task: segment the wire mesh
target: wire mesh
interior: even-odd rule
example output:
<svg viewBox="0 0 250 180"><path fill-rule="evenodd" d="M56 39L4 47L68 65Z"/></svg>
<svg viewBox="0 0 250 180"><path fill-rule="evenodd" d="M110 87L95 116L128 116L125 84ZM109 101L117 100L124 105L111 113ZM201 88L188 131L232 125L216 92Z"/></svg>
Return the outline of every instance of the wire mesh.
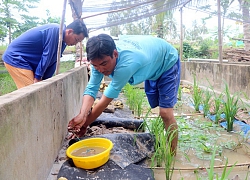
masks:
<svg viewBox="0 0 250 180"><path fill-rule="evenodd" d="M156 15L163 12L173 12L182 8L187 8L191 9L195 11L200 11L207 14L211 16L216 16L217 12L216 1L210 1L202 0L204 1L192 0L108 0L104 1L90 0L84 0L82 11L82 17L90 30L95 30L108 27L129 23L136 21ZM240 5L234 4L232 6L227 8L225 12L222 16L227 19L243 22L240 10ZM238 13L236 17L232 17L232 13Z"/></svg>

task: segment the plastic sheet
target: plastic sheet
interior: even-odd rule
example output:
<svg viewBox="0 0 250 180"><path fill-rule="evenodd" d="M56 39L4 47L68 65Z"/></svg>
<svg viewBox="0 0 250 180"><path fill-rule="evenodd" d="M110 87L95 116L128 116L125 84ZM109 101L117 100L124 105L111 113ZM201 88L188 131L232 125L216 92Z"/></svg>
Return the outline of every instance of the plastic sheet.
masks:
<svg viewBox="0 0 250 180"><path fill-rule="evenodd" d="M139 119L122 118L114 117L106 117L104 118L100 117L96 119L90 126L93 126L101 124L105 125L107 128L114 127L122 127L128 129L136 130L143 127L142 126L143 120Z"/></svg>
<svg viewBox="0 0 250 180"><path fill-rule="evenodd" d="M89 179L114 180L119 179L139 180L143 180L147 179L149 180L154 179L152 170L146 167L145 161L147 157L150 157L154 151L154 138L151 134L147 133L136 133L132 134L124 133L119 133L115 134L106 134L93 137L102 137L110 139L113 142L114 146L111 151L110 158L108 162L102 166L91 171L75 167L71 159L67 160L62 166L59 172L58 177L65 177L69 180L82 179Z"/></svg>
<svg viewBox="0 0 250 180"><path fill-rule="evenodd" d="M67 160L62 166L59 172L58 177L58 178L63 177L67 178L69 180L85 179L92 180L154 180L153 173L151 169L146 169L139 165L132 164L128 166L124 169L121 169L116 163L111 160L110 160L103 166L92 171L86 171L86 170L74 167L72 160Z"/></svg>
<svg viewBox="0 0 250 180"><path fill-rule="evenodd" d="M234 125L239 127L240 131L242 131L243 132L245 136L250 136L250 125L243 122L235 118L233 123ZM208 113L207 118L213 121L215 121L215 115L209 114ZM225 121L223 122L220 123L220 124L223 128L227 129L227 122ZM199 111L202 112L203 110L203 105L199 105ZM220 116L220 118L225 119L225 115L223 112ZM194 106L192 102L189 102L189 106L193 108L194 108ZM250 115L250 112L249 113Z"/></svg>
<svg viewBox="0 0 250 180"><path fill-rule="evenodd" d="M250 125L243 122L237 119L234 119L233 125L234 123L234 125L239 127L240 131L242 131L243 132L245 136L249 136L250 134L249 135L250 131ZM208 114L207 116L210 120L215 121L215 115ZM227 129L227 122L225 121L223 122L220 123L220 124L223 128ZM223 113L219 116L223 119L225 118L225 114Z"/></svg>
<svg viewBox="0 0 250 180"><path fill-rule="evenodd" d="M243 135L248 135L249 137L250 129L250 125L247 124L241 121L235 119L233 123L234 123L234 125L238 126L240 130L245 134ZM227 129L227 122L224 122L220 123L220 125L226 129Z"/></svg>

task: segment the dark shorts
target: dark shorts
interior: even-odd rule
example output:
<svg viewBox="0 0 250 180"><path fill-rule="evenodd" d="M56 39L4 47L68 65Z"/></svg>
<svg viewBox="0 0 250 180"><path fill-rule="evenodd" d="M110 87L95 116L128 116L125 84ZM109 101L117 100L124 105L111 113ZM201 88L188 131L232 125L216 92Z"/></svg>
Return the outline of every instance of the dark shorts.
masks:
<svg viewBox="0 0 250 180"><path fill-rule="evenodd" d="M180 75L181 69L180 65L180 61L178 58L178 60L170 69L166 71L156 80L155 81L151 80L146 80L145 83L145 92L147 96L149 104L150 104L151 108L154 108L158 106L164 108L173 108L177 101L178 90L180 82Z"/></svg>

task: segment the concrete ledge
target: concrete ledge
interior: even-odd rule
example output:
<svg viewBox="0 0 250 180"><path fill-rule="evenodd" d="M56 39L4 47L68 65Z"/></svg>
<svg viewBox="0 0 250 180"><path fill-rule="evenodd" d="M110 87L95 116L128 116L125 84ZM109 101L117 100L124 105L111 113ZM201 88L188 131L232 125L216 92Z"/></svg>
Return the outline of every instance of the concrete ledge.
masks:
<svg viewBox="0 0 250 180"><path fill-rule="evenodd" d="M79 67L65 73L53 77L49 79L23 88L0 97L0 153L1 153L0 160L0 179L18 179L22 180L35 179L46 179L49 173L60 148L67 132L67 122L78 113L81 105L82 94L87 82L87 72L86 67Z"/></svg>

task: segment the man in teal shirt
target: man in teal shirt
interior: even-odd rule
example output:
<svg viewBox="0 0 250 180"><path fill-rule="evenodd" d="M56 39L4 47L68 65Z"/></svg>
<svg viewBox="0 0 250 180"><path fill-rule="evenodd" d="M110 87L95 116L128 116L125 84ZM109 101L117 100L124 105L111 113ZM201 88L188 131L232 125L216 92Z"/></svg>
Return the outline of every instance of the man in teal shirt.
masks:
<svg viewBox="0 0 250 180"><path fill-rule="evenodd" d="M145 84L145 90L149 103L152 108L159 106L159 113L163 120L166 131L170 126L175 133L175 137L172 142L172 152L176 153L177 142L178 138L177 131L178 126L174 117L173 108L177 100L178 89L180 81L180 62L177 50L171 45L162 39L149 36L129 36L126 38L121 39L115 43L111 37L105 34L100 34L89 39L86 46L87 58L90 62L92 66L91 76L84 93L82 107L79 114L70 121L68 126L70 131L72 130L78 132L78 136L81 136L85 134L87 126L91 124L104 110L114 98L117 98L123 87L128 83L134 85L144 82ZM112 80L107 88L104 92L102 97L92 110L90 111L95 99L104 75L109 76Z"/></svg>

